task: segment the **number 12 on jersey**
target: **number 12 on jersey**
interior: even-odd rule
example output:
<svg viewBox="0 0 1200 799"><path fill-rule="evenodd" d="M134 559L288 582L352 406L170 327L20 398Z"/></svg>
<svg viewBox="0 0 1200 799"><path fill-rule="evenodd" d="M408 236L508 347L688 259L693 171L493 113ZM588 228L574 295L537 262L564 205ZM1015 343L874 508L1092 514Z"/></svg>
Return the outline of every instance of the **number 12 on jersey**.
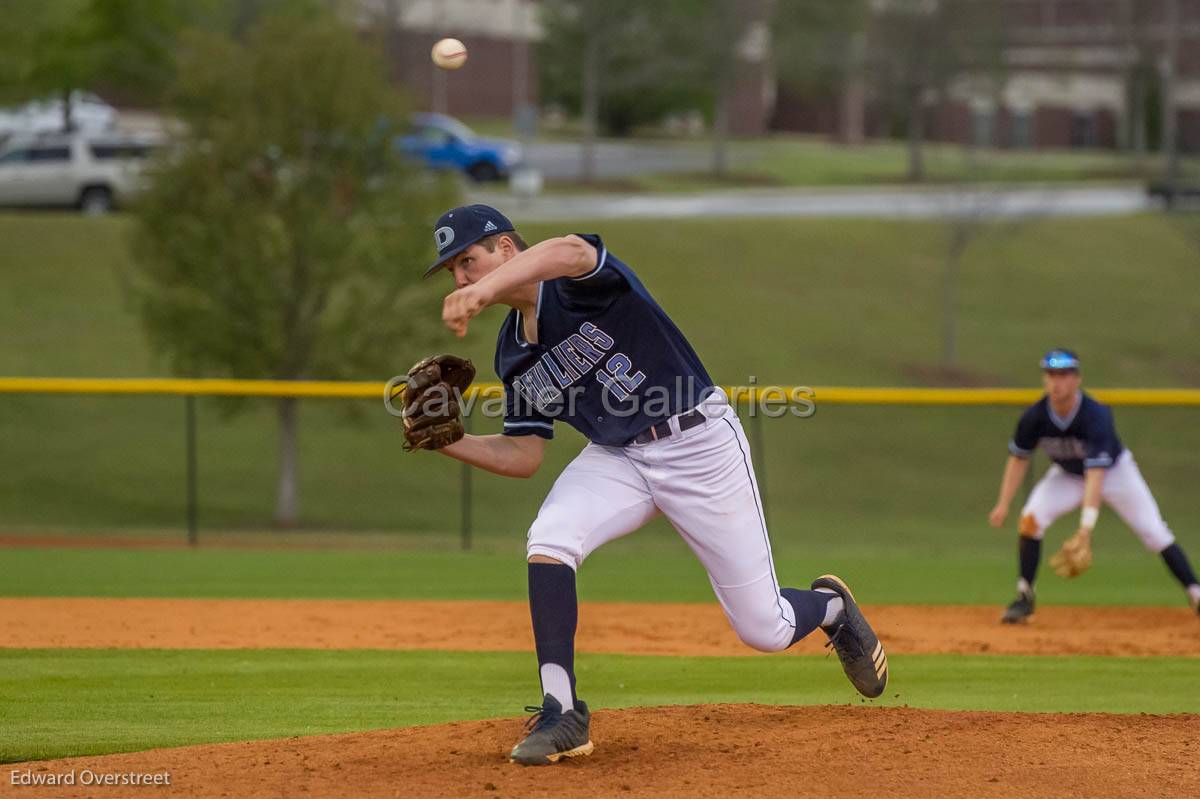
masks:
<svg viewBox="0 0 1200 799"><path fill-rule="evenodd" d="M633 367L629 357L622 353L615 353L606 363L602 369L597 370L596 378L612 395L618 401L623 401L629 398L631 394L645 379L645 374L640 371L630 373Z"/></svg>

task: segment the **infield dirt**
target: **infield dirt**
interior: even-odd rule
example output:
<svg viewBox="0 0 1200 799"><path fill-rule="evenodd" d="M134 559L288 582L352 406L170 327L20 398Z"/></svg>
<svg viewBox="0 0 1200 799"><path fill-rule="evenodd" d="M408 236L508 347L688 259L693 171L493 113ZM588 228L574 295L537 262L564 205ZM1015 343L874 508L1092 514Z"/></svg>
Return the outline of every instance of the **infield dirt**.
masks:
<svg viewBox="0 0 1200 799"><path fill-rule="evenodd" d="M64 598L0 598L0 648L197 648L429 649L474 651L533 651L527 605L523 602ZM1000 626L998 606L884 606L864 607L891 654L997 654L1143 656L1200 656L1200 620L1185 608L1043 607L1027 625ZM715 604L582 603L577 648L583 652L649 655L753 656L757 654L739 641ZM814 634L789 651L812 654L822 652L823 636Z"/></svg>
<svg viewBox="0 0 1200 799"><path fill-rule="evenodd" d="M506 753L522 732L521 720L507 719L351 734L199 746L5 766L0 795L103 797L121 795L112 788L12 789L7 770L37 774L170 772L171 788L143 788L126 794L207 797L549 797L567 799L590 797L830 796L917 797L943 796L1006 797L1195 796L1200 784L1194 764L1197 716L1067 715L918 710L903 708L708 705L596 711L592 724L595 754L550 767L521 767L507 763Z"/></svg>
<svg viewBox="0 0 1200 799"><path fill-rule="evenodd" d="M522 734L522 719L505 719L359 733L210 745L5 765L0 797L105 797L146 794L198 797L454 797L763 796L1012 797L1189 796L1200 791L1194 756L1200 737L1200 715L1027 714L846 706L797 707L707 705L596 711L591 725L596 754L544 769L509 765L505 755ZM529 651L532 647L527 606L521 602L0 598L0 647L423 649ZM1200 655L1200 622L1184 608L1043 607L1027 625L1001 626L996 607L926 606L867 606L891 653ZM669 655L755 655L734 636L717 605L583 603L578 647L585 652ZM171 787L24 786L12 784L12 775L83 774L171 773ZM820 635L798 645L800 652L820 652Z"/></svg>

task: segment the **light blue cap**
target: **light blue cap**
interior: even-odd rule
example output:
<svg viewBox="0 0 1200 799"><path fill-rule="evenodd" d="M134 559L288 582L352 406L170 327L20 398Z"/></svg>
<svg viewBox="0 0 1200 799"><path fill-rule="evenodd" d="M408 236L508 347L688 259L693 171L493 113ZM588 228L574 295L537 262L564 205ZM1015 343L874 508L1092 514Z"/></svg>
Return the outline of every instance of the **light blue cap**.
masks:
<svg viewBox="0 0 1200 799"><path fill-rule="evenodd" d="M1052 349L1044 355L1040 362L1041 369L1046 370L1079 370L1080 366L1080 362L1078 356L1073 351L1064 349Z"/></svg>

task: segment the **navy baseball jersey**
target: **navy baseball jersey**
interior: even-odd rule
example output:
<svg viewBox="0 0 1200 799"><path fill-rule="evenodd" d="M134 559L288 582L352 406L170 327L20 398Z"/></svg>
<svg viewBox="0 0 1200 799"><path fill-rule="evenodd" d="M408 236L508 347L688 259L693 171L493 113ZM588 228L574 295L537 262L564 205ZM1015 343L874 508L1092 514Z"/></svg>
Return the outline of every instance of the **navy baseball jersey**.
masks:
<svg viewBox="0 0 1200 799"><path fill-rule="evenodd" d="M627 265L608 252L598 235L579 234L597 249L597 267L586 275L541 282L536 307L537 342L526 342L520 311L510 311L498 334L495 368L505 387L505 434L553 437L553 422L559 418L599 445L622 446L654 423L697 406L714 385L690 344Z"/></svg>
<svg viewBox="0 0 1200 799"><path fill-rule="evenodd" d="M1081 390L1074 410L1067 418L1061 418L1055 414L1048 397L1044 397L1025 411L1019 421L1008 450L1014 455L1027 458L1039 445L1049 458L1070 473L1082 476L1086 468L1107 468L1112 466L1124 449L1117 435L1110 409Z"/></svg>

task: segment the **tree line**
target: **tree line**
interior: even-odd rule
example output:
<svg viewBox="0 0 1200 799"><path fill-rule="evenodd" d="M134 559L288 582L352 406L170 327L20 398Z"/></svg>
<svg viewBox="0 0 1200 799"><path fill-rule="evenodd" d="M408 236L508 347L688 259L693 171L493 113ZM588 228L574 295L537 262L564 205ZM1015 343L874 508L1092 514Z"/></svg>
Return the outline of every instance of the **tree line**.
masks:
<svg viewBox="0 0 1200 799"><path fill-rule="evenodd" d="M0 18L0 97L11 100L57 94L68 100L72 89L107 86L153 100L172 121L170 140L148 170L148 186L132 208L131 258L118 277L160 363L179 377L285 380L389 378L428 353L441 331L439 298L446 286L418 280L432 254L432 222L457 200L454 185L423 173L400 158L394 142L408 112L408 103L389 79L381 50L330 4L295 0L12 0ZM299 400L283 397L276 401L279 463L275 523L286 527L300 522ZM235 414L245 405L229 399L222 407ZM64 102L64 128L71 130L71 110Z"/></svg>

